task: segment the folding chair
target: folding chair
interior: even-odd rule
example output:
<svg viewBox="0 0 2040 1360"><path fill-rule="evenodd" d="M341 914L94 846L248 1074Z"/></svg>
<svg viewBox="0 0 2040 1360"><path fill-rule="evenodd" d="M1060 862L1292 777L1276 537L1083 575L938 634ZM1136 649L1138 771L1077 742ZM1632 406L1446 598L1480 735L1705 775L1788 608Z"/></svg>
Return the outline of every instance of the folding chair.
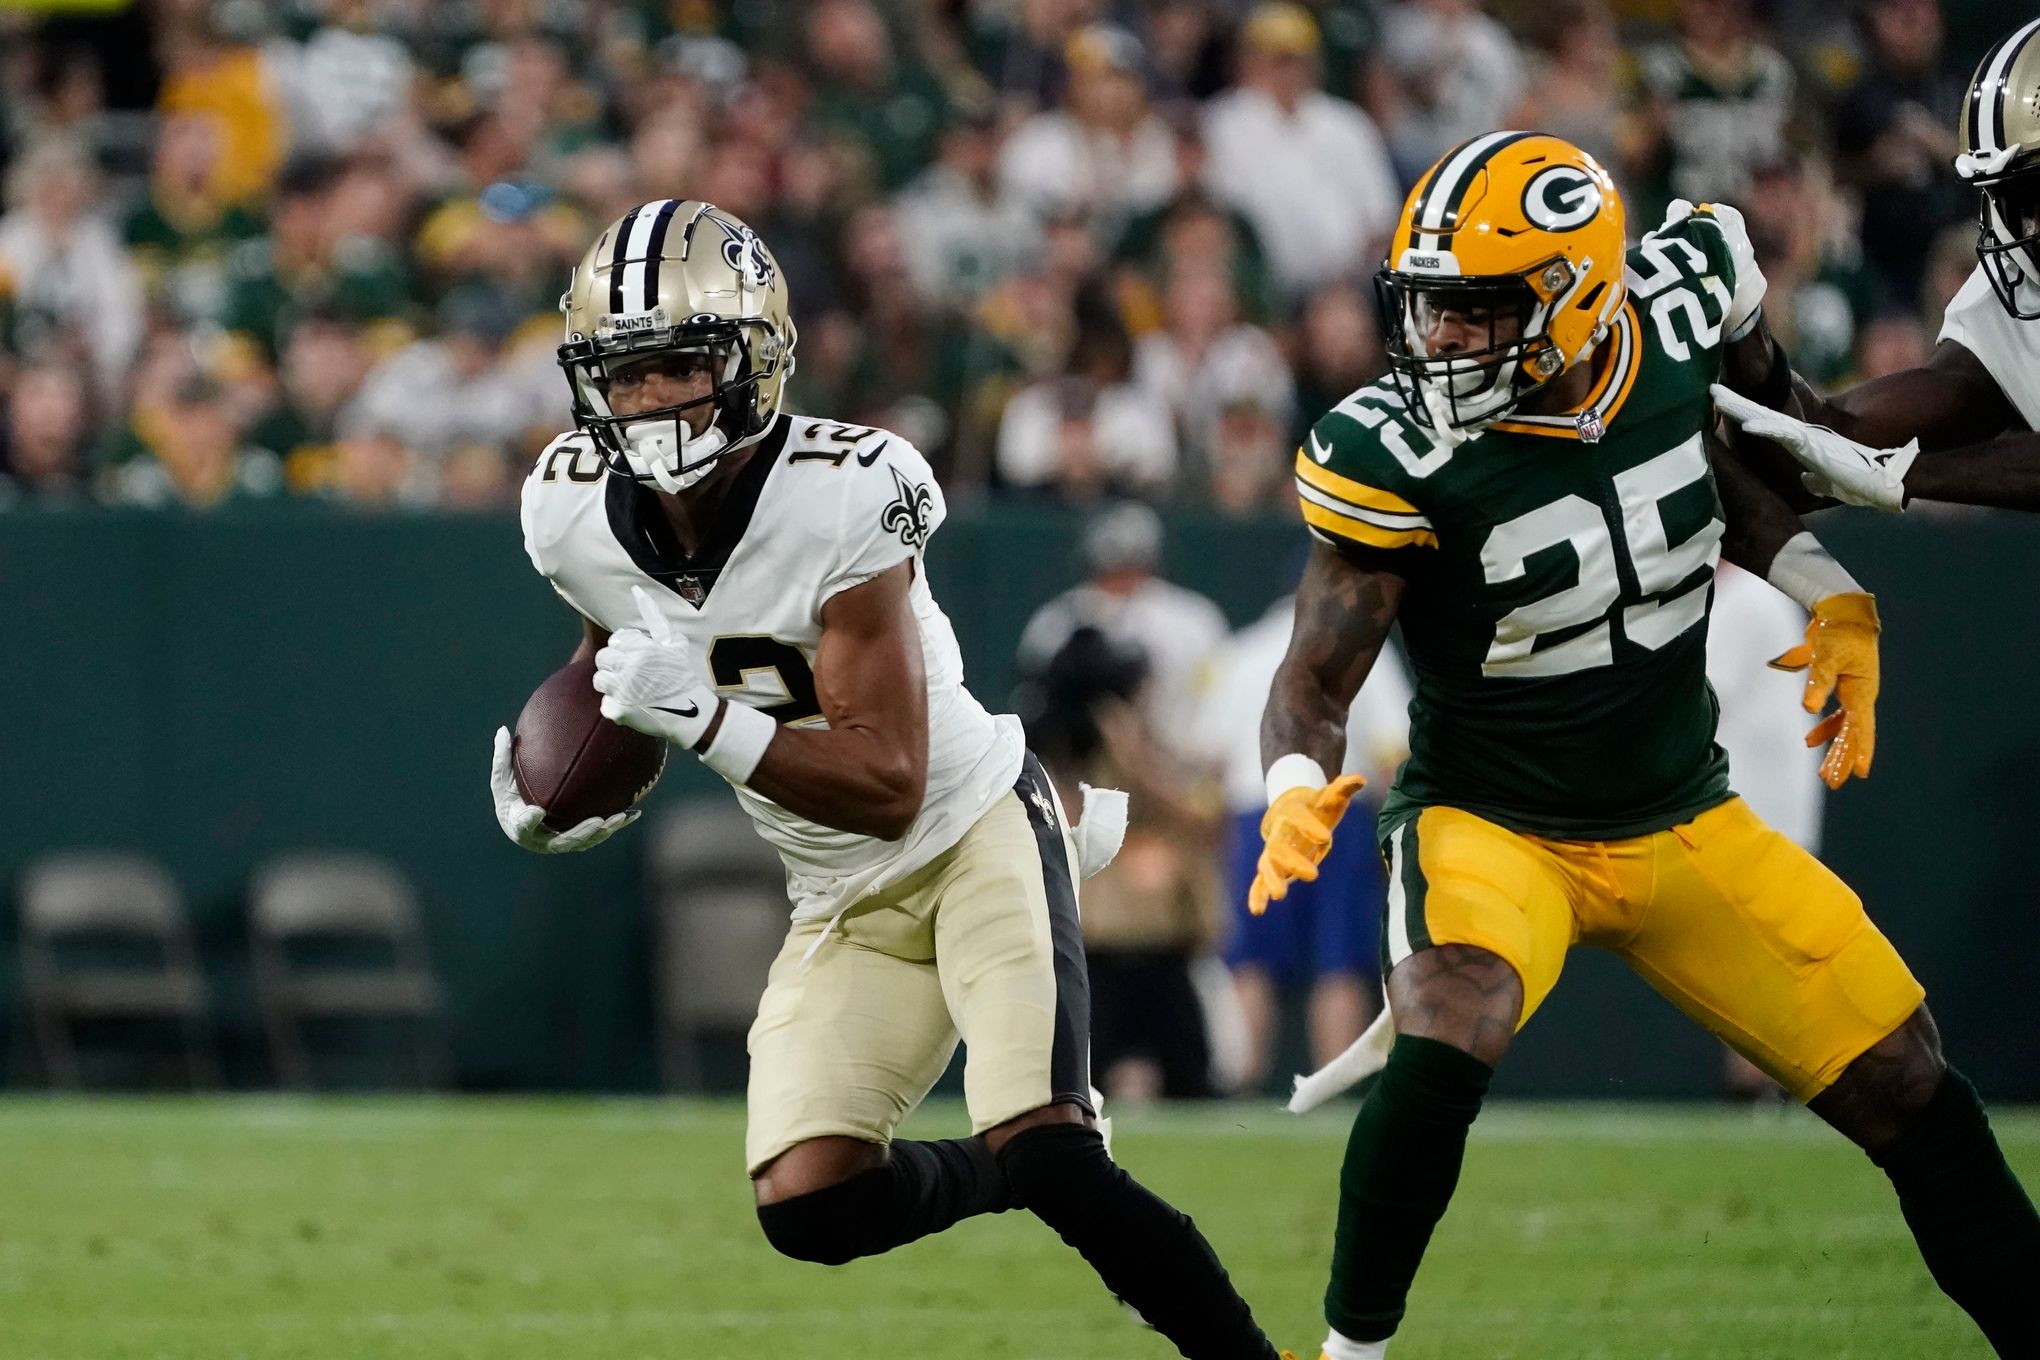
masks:
<svg viewBox="0 0 2040 1360"><path fill-rule="evenodd" d="M657 939L655 986L662 1079L669 1090L700 1088L702 1039L709 1033L744 1033L753 1017L770 968L789 926L785 868L776 851L757 835L743 809L724 796L685 800L656 817L649 840L649 898Z"/></svg>
<svg viewBox="0 0 2040 1360"><path fill-rule="evenodd" d="M80 1089L82 1074L74 1027L85 1020L156 1020L173 1022L179 1034L186 1080L195 1089L220 1082L209 1016L209 997L179 892L163 868L141 855L114 852L80 852L50 856L31 865L18 884L25 1002L40 1059L53 1086Z"/></svg>
<svg viewBox="0 0 2040 1360"><path fill-rule="evenodd" d="M308 1032L313 1023L338 1020L384 1020L400 1022L409 1037L418 1085L428 1089L445 1083L452 1067L442 1025L443 993L427 962L414 893L394 866L371 856L334 853L296 853L272 859L259 870L251 886L250 931L257 996L278 1074L288 1086L307 1090L315 1084Z"/></svg>

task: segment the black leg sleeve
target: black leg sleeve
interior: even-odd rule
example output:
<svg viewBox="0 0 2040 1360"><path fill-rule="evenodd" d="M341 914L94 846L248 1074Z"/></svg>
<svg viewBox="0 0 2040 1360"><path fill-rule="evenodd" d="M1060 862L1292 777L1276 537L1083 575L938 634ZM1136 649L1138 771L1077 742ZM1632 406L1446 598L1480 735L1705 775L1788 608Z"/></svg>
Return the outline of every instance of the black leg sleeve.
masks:
<svg viewBox="0 0 2040 1360"><path fill-rule="evenodd" d="M757 1208L761 1226L772 1245L788 1257L832 1265L884 1252L947 1228L966 1217L1011 1208L1006 1179L981 1138L927 1142L893 1141L886 1163L833 1186Z"/></svg>
<svg viewBox="0 0 2040 1360"><path fill-rule="evenodd" d="M1973 1086L1951 1067L1932 1098L1894 1142L1871 1156L1895 1186L1905 1219L1937 1284L1972 1317L2001 1357L2040 1358L2040 1310L2033 1297L2040 1282L2040 1216L2003 1157Z"/></svg>
<svg viewBox="0 0 2040 1360"><path fill-rule="evenodd" d="M999 1154L1017 1206L1029 1209L1083 1256L1108 1287L1191 1360L1275 1360L1275 1352L1193 1221L1147 1190L1112 1162L1096 1129L1073 1124L1053 1124L1029 1128L1013 1138Z"/></svg>
<svg viewBox="0 0 2040 1360"><path fill-rule="evenodd" d="M1328 1323L1342 1335L1362 1342L1392 1336L1402 1320L1408 1293L1430 1239L1455 1190L1469 1130L1485 1097L1493 1069L1451 1046L1425 1037L1398 1036L1387 1065L1356 1116L1341 1172L1340 1205L1325 1306Z"/></svg>

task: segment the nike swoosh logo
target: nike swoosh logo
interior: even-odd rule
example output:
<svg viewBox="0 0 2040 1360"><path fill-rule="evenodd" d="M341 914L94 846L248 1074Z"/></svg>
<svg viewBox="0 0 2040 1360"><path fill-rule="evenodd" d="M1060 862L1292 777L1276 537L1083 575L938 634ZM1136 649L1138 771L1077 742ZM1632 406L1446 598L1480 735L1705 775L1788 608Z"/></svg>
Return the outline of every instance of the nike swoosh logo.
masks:
<svg viewBox="0 0 2040 1360"><path fill-rule="evenodd" d="M668 713L684 718L692 718L699 715L699 709L696 704L690 703L683 708L677 707L653 706L654 710Z"/></svg>
<svg viewBox="0 0 2040 1360"><path fill-rule="evenodd" d="M858 454L856 458L860 466L870 467L889 444L889 438L873 449L867 454Z"/></svg>
<svg viewBox="0 0 2040 1360"><path fill-rule="evenodd" d="M1312 456L1321 466L1329 463L1333 454L1333 450L1321 442L1313 429L1308 436L1309 447Z"/></svg>

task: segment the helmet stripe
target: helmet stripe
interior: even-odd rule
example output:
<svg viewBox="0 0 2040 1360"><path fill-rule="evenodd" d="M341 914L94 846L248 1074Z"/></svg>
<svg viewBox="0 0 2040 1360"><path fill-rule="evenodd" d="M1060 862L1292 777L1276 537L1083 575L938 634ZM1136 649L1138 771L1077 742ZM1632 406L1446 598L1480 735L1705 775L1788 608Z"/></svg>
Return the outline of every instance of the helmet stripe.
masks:
<svg viewBox="0 0 2040 1360"><path fill-rule="evenodd" d="M659 217L658 208L670 208L671 200L663 200L659 205L645 204L638 209L630 229L626 234L627 246L624 254L618 257L623 262L621 270L614 277L621 279L621 290L626 304L635 303L629 310L640 312L649 311L653 303L646 298L647 251L654 226Z"/></svg>
<svg viewBox="0 0 2040 1360"><path fill-rule="evenodd" d="M609 263L609 311L612 316L624 312L622 265L626 255L626 246L637 218L643 209L635 208L622 219L616 227Z"/></svg>
<svg viewBox="0 0 2040 1360"><path fill-rule="evenodd" d="M1465 144L1451 156L1437 173L1413 217L1413 234L1422 233L1413 244L1422 249L1439 249L1446 222L1457 210L1476 174L1497 151L1533 135L1527 132L1505 130L1484 135Z"/></svg>
<svg viewBox="0 0 2040 1360"><path fill-rule="evenodd" d="M2040 20L2032 20L2005 40L1986 61L1985 69L1971 95L1976 104L1972 109L1972 133L1977 145L1969 149L1992 152L2003 149L2005 142L2005 102L2008 90L2008 73L2020 53L2040 27Z"/></svg>
<svg viewBox="0 0 2040 1360"><path fill-rule="evenodd" d="M648 311L659 305L659 278L665 240L671 219L679 205L678 200L667 199L661 205L652 222L648 238L643 266L643 310Z"/></svg>
<svg viewBox="0 0 2040 1360"><path fill-rule="evenodd" d="M1436 183L1444 166L1443 160L1431 167L1419 184L1415 203L1409 212L1410 228L1409 238L1404 244L1406 248L1417 249L1419 226L1428 203L1431 189Z"/></svg>

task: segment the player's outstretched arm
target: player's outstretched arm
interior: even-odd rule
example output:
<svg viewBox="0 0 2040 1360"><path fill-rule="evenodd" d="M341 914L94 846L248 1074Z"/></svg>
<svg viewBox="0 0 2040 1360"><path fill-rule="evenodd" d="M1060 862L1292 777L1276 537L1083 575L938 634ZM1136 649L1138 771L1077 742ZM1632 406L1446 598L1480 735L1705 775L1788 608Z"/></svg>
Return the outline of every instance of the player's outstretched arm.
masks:
<svg viewBox="0 0 2040 1360"><path fill-rule="evenodd" d="M1283 898L1291 881L1314 879L1347 803L1365 782L1360 776L1329 777L1344 761L1347 713L1388 636L1406 584L1399 575L1359 567L1322 542L1314 544L1296 595L1295 624L1287 652L1274 678L1260 730L1270 806L1262 824L1264 846L1249 897L1249 909L1259 915L1269 900Z"/></svg>
<svg viewBox="0 0 2040 1360"><path fill-rule="evenodd" d="M1915 499L2040 511L2040 435L2030 431L1981 362L1963 344L1944 339L1923 366L1872 380L1828 399L1820 397L1797 375L1790 375L1790 400L1778 400L1776 390L1755 390L1745 381L1752 365L1724 364L1725 385L1761 406L1784 413L1785 419L1748 409L1733 418L1756 439L1739 441L1738 450L1777 486L1765 448L1795 460L1814 503L1833 500L1896 512Z"/></svg>
<svg viewBox="0 0 2040 1360"><path fill-rule="evenodd" d="M1923 366L1876 378L1830 397L1817 396L1804 378L1794 374L1796 408L1787 412L1872 449L1893 449L1916 439L1926 451L1952 449L1989 440L2008 431L2023 430L2023 422L1990 373L1969 349L1954 340L1941 340Z"/></svg>
<svg viewBox="0 0 2040 1360"><path fill-rule="evenodd" d="M830 827L889 840L903 838L919 813L925 793L928 749L927 693L920 638L908 591L918 564L910 559L831 597L822 607L822 634L814 664L816 692L828 728L783 727L776 732L746 784L799 816Z"/></svg>

